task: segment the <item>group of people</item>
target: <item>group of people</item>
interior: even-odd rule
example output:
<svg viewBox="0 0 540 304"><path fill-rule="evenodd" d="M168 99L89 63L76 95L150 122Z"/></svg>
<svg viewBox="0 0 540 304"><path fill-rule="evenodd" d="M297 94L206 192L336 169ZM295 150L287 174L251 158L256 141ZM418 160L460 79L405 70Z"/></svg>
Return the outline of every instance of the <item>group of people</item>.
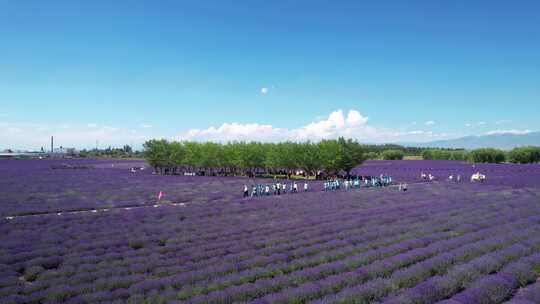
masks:
<svg viewBox="0 0 540 304"><path fill-rule="evenodd" d="M481 182L485 181L486 177L483 173L482 175L478 170L476 173L472 174L470 178L471 182L479 181ZM447 179L448 182L454 182L459 183L463 180L461 174L450 174ZM427 173L421 172L420 177L423 180L433 181L436 180L436 177L430 173Z"/></svg>
<svg viewBox="0 0 540 304"><path fill-rule="evenodd" d="M430 173L427 173L427 174L423 172L422 171L420 176L422 180L434 181L436 179L435 176Z"/></svg>
<svg viewBox="0 0 540 304"><path fill-rule="evenodd" d="M361 177L357 176L353 178L349 178L341 180L339 179L331 179L324 182L323 187L323 191L335 191L343 188L346 190L363 187L383 187L392 184L392 177L387 175L382 174L379 176L365 176Z"/></svg>
<svg viewBox="0 0 540 304"><path fill-rule="evenodd" d="M455 175L455 177L453 174L449 175L448 180L450 182L459 182L457 183L461 182L461 175L459 174Z"/></svg>
<svg viewBox="0 0 540 304"><path fill-rule="evenodd" d="M381 176L355 176L344 179L335 178L329 179L323 182L323 192L336 191L342 189L346 190L364 187L384 187L392 184L392 177L384 174L379 175ZM309 192L311 188L307 181L300 184L294 181L288 183L275 180L273 183L257 184L249 186L246 184L243 185L243 198L254 197L260 197L274 195L278 195L290 193L297 193L300 191ZM406 191L408 185L400 185L400 190Z"/></svg>
<svg viewBox="0 0 540 304"><path fill-rule="evenodd" d="M364 187L383 187L392 185L392 177L382 173L380 176L355 176L344 179L334 178L324 181L322 191L326 192L339 190L342 189L346 190ZM296 181L290 183L275 181L273 183L267 184L256 184L249 187L245 183L243 189L243 194L244 198L249 197L256 197L285 194L290 193L296 193L300 191L308 192L310 189L309 183L305 182L300 187ZM454 182L459 183L463 180L461 174L450 174L447 179L448 182ZM436 180L436 177L430 173L421 172L420 176L421 180L432 181ZM486 178L486 176L477 172L471 176L471 182L478 181L483 182ZM399 183L398 187L399 191L407 191L409 186L405 183Z"/></svg>
<svg viewBox="0 0 540 304"><path fill-rule="evenodd" d="M274 195L278 195L290 193L295 193L299 192L299 186L296 181L289 183L276 181L276 182L269 184L256 184L251 186L251 194L249 188L245 183L243 189L243 194L244 198L251 197L257 197ZM309 184L306 182L304 182L302 188L304 192L309 192Z"/></svg>

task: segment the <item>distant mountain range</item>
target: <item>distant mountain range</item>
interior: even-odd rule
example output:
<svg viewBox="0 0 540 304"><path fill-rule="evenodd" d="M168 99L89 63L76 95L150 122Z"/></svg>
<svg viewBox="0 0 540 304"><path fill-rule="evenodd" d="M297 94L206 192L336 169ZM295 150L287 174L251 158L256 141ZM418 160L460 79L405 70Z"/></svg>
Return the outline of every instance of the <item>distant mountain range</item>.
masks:
<svg viewBox="0 0 540 304"><path fill-rule="evenodd" d="M418 147L456 148L472 149L481 148L486 148L488 147L509 150L515 147L522 146L533 145L540 146L540 132L532 132L525 134L499 134L475 136L468 136L455 139L443 140L420 143L408 143L403 145Z"/></svg>

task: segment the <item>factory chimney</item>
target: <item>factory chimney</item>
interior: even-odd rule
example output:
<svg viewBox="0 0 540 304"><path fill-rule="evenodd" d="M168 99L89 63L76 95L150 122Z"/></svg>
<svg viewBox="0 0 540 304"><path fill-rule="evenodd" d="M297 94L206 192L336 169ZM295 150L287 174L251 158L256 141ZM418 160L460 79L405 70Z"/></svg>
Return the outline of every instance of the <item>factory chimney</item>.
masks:
<svg viewBox="0 0 540 304"><path fill-rule="evenodd" d="M54 138L55 137L51 136L51 154L54 153Z"/></svg>

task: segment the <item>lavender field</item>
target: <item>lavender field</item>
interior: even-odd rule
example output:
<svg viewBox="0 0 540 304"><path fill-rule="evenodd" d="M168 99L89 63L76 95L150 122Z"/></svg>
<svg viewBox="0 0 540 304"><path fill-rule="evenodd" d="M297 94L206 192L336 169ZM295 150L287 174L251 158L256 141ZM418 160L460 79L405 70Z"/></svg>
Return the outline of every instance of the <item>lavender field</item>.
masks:
<svg viewBox="0 0 540 304"><path fill-rule="evenodd" d="M239 177L194 177L153 175L149 169L130 174L128 167L145 165L139 161L91 160L70 160L71 164L91 164L94 169L52 170L49 166L67 161L0 161L0 303L449 303L540 303L540 165L472 165L465 162L439 161L369 161L354 170L359 175L389 174L398 182L407 182L410 190L401 193L396 187L360 189L323 193L319 183L314 183L312 192L250 199L241 199L241 185L255 181ZM471 184L467 178L478 170L487 175L487 182ZM438 180L429 183L419 178L422 171L434 174ZM445 181L449 174L464 175L461 184ZM155 208L158 191L165 192L165 199Z"/></svg>

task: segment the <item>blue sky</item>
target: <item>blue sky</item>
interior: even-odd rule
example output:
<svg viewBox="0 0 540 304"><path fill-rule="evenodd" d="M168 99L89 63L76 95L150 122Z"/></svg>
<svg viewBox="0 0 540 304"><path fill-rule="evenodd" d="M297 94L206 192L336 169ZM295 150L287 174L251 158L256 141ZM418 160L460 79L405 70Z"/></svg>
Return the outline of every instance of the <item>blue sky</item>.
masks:
<svg viewBox="0 0 540 304"><path fill-rule="evenodd" d="M50 134L65 146L92 147L98 139L102 145L139 144L149 138L157 137L204 140L254 139L258 140L315 139L344 135L371 142L421 141L500 132L520 133L539 130L540 76L540 1L154 1L36 1L0 0L0 148L34 148L47 145Z"/></svg>

